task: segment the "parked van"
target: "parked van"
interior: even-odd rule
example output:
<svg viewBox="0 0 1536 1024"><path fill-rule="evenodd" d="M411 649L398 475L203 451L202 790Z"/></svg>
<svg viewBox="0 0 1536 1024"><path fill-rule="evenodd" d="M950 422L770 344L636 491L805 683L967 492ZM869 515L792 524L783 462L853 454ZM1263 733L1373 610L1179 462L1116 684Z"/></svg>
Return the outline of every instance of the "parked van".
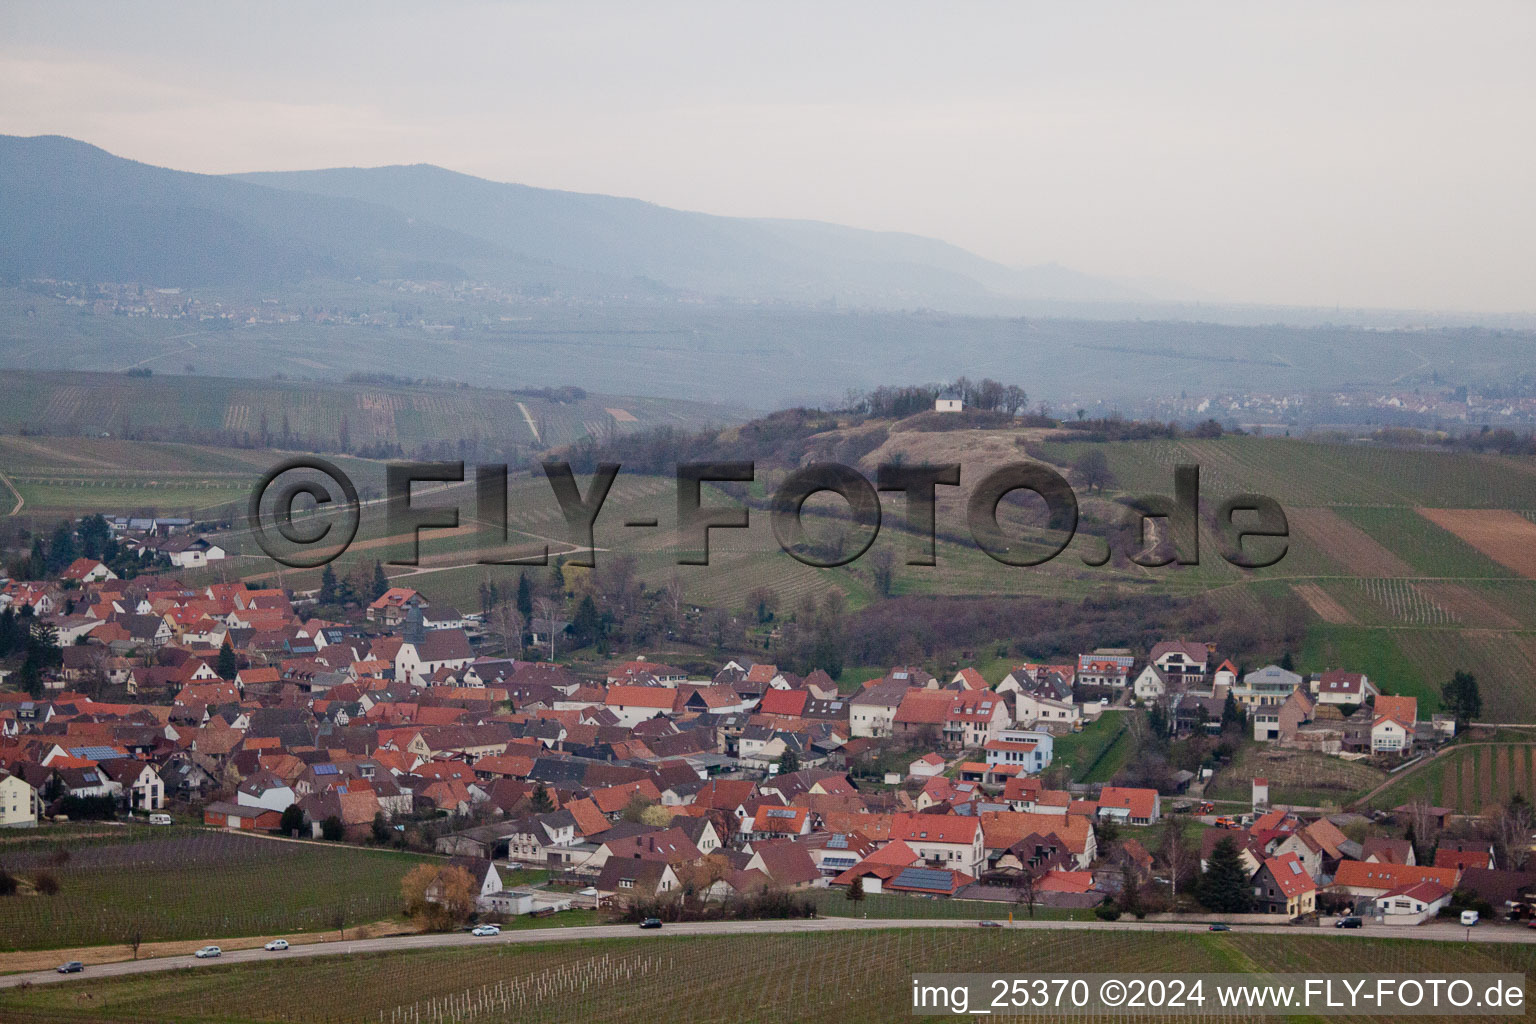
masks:
<svg viewBox="0 0 1536 1024"><path fill-rule="evenodd" d="M1475 910L1465 910L1461 912L1460 919L1461 925L1469 927L1479 924L1479 913Z"/></svg>
<svg viewBox="0 0 1536 1024"><path fill-rule="evenodd" d="M149 822L151 825L164 826L169 826L174 824L171 815L164 813L153 813L149 815Z"/></svg>

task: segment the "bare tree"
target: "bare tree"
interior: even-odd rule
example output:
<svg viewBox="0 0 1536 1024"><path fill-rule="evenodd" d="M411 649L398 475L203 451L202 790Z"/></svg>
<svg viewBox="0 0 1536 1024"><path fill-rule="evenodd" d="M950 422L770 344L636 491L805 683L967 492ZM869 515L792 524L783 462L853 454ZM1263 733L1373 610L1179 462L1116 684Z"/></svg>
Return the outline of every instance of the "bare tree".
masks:
<svg viewBox="0 0 1536 1024"><path fill-rule="evenodd" d="M511 656L514 652L514 643L516 653L519 657L523 652L524 618L511 600L499 604L492 609L487 624L501 636L505 653Z"/></svg>
<svg viewBox="0 0 1536 1024"><path fill-rule="evenodd" d="M1415 842L1425 851L1432 850L1438 837L1438 822L1434 810L1427 797L1419 796L1408 804L1409 827L1412 829Z"/></svg>
<svg viewBox="0 0 1536 1024"><path fill-rule="evenodd" d="M555 618L560 609L560 605L555 601L546 597L536 599L535 606L538 616L544 620L545 627L549 640L549 659L552 663L555 659L556 629Z"/></svg>
<svg viewBox="0 0 1536 1024"><path fill-rule="evenodd" d="M143 939L143 935L142 926L138 923L133 924L125 937L125 942L130 948L133 960L137 960L139 952Z"/></svg>
<svg viewBox="0 0 1536 1024"><path fill-rule="evenodd" d="M1530 836L1532 832L1533 818L1531 806L1522 800L1512 800L1510 804L1494 817L1490 824L1501 866L1507 869L1523 870L1530 858Z"/></svg>
<svg viewBox="0 0 1536 1024"><path fill-rule="evenodd" d="M1191 875L1198 859L1186 841L1184 825L1181 819L1176 817L1169 819L1169 824L1164 834L1160 853L1168 868L1171 887L1171 909L1177 912L1177 898L1178 888L1181 878Z"/></svg>
<svg viewBox="0 0 1536 1024"><path fill-rule="evenodd" d="M1035 904L1039 879L1034 867L1025 864L1014 881L1015 901L1026 906L1029 917L1033 920L1035 916Z"/></svg>
<svg viewBox="0 0 1536 1024"><path fill-rule="evenodd" d="M332 908L328 917L329 923L338 930L340 938L345 939L345 928L347 920L347 908L344 901L338 901Z"/></svg>

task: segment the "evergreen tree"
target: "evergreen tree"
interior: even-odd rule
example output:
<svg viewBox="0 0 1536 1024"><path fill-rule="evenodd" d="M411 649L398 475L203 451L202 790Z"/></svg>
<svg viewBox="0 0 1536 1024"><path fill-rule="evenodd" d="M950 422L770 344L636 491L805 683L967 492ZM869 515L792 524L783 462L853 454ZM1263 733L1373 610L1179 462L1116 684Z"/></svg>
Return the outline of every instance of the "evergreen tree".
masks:
<svg viewBox="0 0 1536 1024"><path fill-rule="evenodd" d="M1445 706L1456 718L1458 729L1462 728L1482 714L1482 703L1476 678L1473 674L1463 671L1456 671L1451 681L1442 686L1442 701Z"/></svg>
<svg viewBox="0 0 1536 1024"><path fill-rule="evenodd" d="M1230 689L1226 695L1223 707L1221 723L1223 730L1232 725L1243 726L1245 717L1241 708Z"/></svg>
<svg viewBox="0 0 1536 1024"><path fill-rule="evenodd" d="M798 753L792 748L787 748L778 760L779 774L788 774L800 771L801 763Z"/></svg>
<svg viewBox="0 0 1536 1024"><path fill-rule="evenodd" d="M46 563L48 576L54 576L63 571L79 556L72 527L68 522L61 521L54 530L48 548Z"/></svg>
<svg viewBox="0 0 1536 1024"><path fill-rule="evenodd" d="M547 788L543 782L538 782L535 787L530 797L530 809L536 813L548 813L554 810L554 803Z"/></svg>
<svg viewBox="0 0 1536 1024"><path fill-rule="evenodd" d="M291 836L303 829L304 817L301 809L297 803L291 805L283 811L280 821L280 830L282 834Z"/></svg>
<svg viewBox="0 0 1536 1024"><path fill-rule="evenodd" d="M372 589L370 600L375 600L384 595L391 587L380 562L376 560L374 569Z"/></svg>
<svg viewBox="0 0 1536 1024"><path fill-rule="evenodd" d="M238 664L234 650L227 639L220 649L215 670L222 679L233 681L238 671Z"/></svg>
<svg viewBox="0 0 1536 1024"><path fill-rule="evenodd" d="M1202 905L1213 912L1226 913L1248 913L1252 908L1252 899L1249 876L1236 845L1231 837L1224 837L1217 843L1208 860L1207 867L1198 884L1197 897Z"/></svg>
<svg viewBox="0 0 1536 1024"><path fill-rule="evenodd" d="M1295 671L1294 658L1290 651L1286 651L1283 655L1279 664L1279 667L1287 671Z"/></svg>
<svg viewBox="0 0 1536 1024"><path fill-rule="evenodd" d="M850 883L846 892L846 898L851 901L862 901L865 897L865 893L862 878L862 876L855 876Z"/></svg>
<svg viewBox="0 0 1536 1024"><path fill-rule="evenodd" d="M516 608L525 623L531 620L533 612L532 589L526 573L520 573L516 594Z"/></svg>
<svg viewBox="0 0 1536 1024"><path fill-rule="evenodd" d="M317 600L320 605L333 605L337 603L338 589L338 579L331 565L327 563L322 572L321 581Z"/></svg>

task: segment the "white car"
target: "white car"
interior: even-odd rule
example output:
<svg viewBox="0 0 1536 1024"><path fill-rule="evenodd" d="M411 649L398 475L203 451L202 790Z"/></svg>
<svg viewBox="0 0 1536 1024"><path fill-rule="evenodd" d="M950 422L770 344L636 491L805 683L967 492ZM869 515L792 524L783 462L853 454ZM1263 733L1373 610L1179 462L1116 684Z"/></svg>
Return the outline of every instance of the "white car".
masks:
<svg viewBox="0 0 1536 1024"><path fill-rule="evenodd" d="M1110 703L1108 697L1101 697L1098 702L1100 706L1106 706Z"/></svg>
<svg viewBox="0 0 1536 1024"><path fill-rule="evenodd" d="M475 936L492 936L499 935L501 930L499 926L492 924L483 924L473 928L471 934Z"/></svg>
<svg viewBox="0 0 1536 1024"><path fill-rule="evenodd" d="M288 941L283 939L277 939L267 942L263 948L267 951L281 951L289 949L290 945Z"/></svg>
<svg viewBox="0 0 1536 1024"><path fill-rule="evenodd" d="M195 957L200 959L207 958L213 958L221 956L222 951L220 947L215 945L210 945L198 949L194 954Z"/></svg>

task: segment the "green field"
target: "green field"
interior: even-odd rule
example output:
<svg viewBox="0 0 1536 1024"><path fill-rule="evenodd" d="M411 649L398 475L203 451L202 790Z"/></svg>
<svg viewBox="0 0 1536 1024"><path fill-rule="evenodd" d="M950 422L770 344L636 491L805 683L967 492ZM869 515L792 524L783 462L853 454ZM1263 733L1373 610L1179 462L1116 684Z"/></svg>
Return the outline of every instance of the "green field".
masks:
<svg viewBox="0 0 1536 1024"><path fill-rule="evenodd" d="M1131 743L1126 729L1127 715L1140 712L1106 712L1079 732L1055 737L1053 749L1053 766L1061 765L1069 769L1072 780L1077 782L1108 781L1124 764L1131 754Z"/></svg>
<svg viewBox="0 0 1536 1024"><path fill-rule="evenodd" d="M112 837L60 841L43 836L7 839L0 847L0 864L25 881L44 869L54 874L62 887L55 896L24 892L0 899L0 950L44 949L121 943L136 930L144 941L220 938L331 929L337 908L342 908L350 926L395 917L400 909L400 879L423 858L408 854L277 840L231 833L176 828L162 831L134 828ZM60 864L60 848L69 852Z"/></svg>
<svg viewBox="0 0 1536 1024"><path fill-rule="evenodd" d="M639 938L272 961L126 978L42 986L0 993L0 1017L17 1024L63 1021L239 1024L293 1021L320 1024L479 1021L555 1022L780 1024L789 1021L885 1024L911 1016L911 975L920 972L1117 972L1154 974L1206 972L1335 972L1347 961L1354 969L1393 974L1528 972L1536 965L1536 945L1445 943L1299 932L1284 935L1065 930L994 931L926 928L796 935L761 934L748 937ZM1052 1013L1049 1019L1084 1019ZM1247 1020L1241 1013L1218 1019Z"/></svg>

